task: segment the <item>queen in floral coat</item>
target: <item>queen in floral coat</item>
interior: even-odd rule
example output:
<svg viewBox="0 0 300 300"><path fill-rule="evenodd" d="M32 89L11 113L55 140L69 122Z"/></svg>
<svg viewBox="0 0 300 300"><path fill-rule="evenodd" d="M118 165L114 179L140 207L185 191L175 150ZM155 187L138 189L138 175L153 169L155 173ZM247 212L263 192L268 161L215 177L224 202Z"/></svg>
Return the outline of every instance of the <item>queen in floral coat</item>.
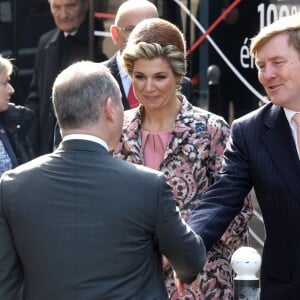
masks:
<svg viewBox="0 0 300 300"><path fill-rule="evenodd" d="M214 181L216 172L221 168L223 152L229 135L229 126L222 118L197 107L193 107L182 95L182 104L171 132L170 138L162 161L158 169L165 173L169 184L173 189L174 195L182 216L186 220L197 205L197 197L209 187ZM230 263L231 256L238 247L248 244L248 223L252 215L252 204L249 199L245 199L244 207L231 224L220 240L207 255L207 262L203 273L194 284L189 287L187 299L233 299L233 273ZM141 118L144 108L140 106L136 109L125 111L123 136L114 153L115 157L137 164L144 164L142 149L141 128ZM178 297L172 276L168 276L166 283L172 300Z"/></svg>

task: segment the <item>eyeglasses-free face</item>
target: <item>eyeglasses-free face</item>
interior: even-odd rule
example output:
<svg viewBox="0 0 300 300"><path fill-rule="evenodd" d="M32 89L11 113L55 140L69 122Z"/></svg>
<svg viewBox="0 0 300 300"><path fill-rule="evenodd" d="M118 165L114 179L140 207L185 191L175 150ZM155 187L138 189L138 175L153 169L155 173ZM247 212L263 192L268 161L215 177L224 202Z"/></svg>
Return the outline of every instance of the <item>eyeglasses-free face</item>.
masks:
<svg viewBox="0 0 300 300"><path fill-rule="evenodd" d="M84 20L88 7L88 2L81 0L49 0L50 8L52 14L56 25L59 30L69 33L76 31Z"/></svg>
<svg viewBox="0 0 300 300"><path fill-rule="evenodd" d="M10 85L10 80L9 76L5 75L1 75L3 76L0 76L0 112L6 111L8 108L8 104L10 101L11 97L15 91L11 84Z"/></svg>

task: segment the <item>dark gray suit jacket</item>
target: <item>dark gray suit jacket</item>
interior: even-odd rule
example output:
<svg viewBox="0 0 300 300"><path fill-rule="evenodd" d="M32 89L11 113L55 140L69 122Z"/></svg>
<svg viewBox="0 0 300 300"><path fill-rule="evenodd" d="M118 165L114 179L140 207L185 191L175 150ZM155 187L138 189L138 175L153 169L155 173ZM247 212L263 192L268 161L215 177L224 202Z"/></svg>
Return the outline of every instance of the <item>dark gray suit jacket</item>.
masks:
<svg viewBox="0 0 300 300"><path fill-rule="evenodd" d="M123 87L122 80L120 75L118 66L117 61L117 53L116 53L108 60L101 63L105 65L105 66L109 68L113 76L114 76L118 83L122 94L122 99L123 105L125 110L130 109L127 97ZM191 81L188 77L184 77L182 83L181 89L181 93L186 96L187 100L192 104L196 106L195 101L196 100L194 96L193 87Z"/></svg>
<svg viewBox="0 0 300 300"><path fill-rule="evenodd" d="M223 233L231 221L241 209L245 197L253 186L264 218L266 233L266 237L262 260L261 279L261 299L273 300L296 299L300 293L300 237L299 233L300 223L300 162L290 128L283 109L270 103L255 111L233 122L231 132L231 139L224 154L225 160L223 170L219 175L217 181L200 199L201 203L189 219L189 223L196 232L201 235L208 249Z"/></svg>
<svg viewBox="0 0 300 300"><path fill-rule="evenodd" d="M151 299L168 299L164 283L161 261L161 254L165 255L170 261L174 268L183 279L194 277L202 268L205 261L205 255L202 240L189 229L181 219L175 205L171 190L167 184L162 173L115 159L100 145L94 142L79 140L62 141L58 149L51 154L40 157L7 173L2 179L0 185L0 299L7 300L16 299L16 294L22 283L24 273L27 280L27 295L30 300L54 300Z"/></svg>

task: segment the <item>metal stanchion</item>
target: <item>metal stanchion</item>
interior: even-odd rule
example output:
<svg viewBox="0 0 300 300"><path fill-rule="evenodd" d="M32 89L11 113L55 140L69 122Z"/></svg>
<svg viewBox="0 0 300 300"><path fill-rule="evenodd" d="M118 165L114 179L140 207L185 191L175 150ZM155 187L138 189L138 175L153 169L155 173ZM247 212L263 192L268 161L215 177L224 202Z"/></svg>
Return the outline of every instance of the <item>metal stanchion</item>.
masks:
<svg viewBox="0 0 300 300"><path fill-rule="evenodd" d="M259 300L260 296L259 278L257 278L256 274L260 268L261 264L261 257L257 250L253 248L249 247L241 247L234 252L231 259L231 263L232 267L236 274L236 276L234 279L234 300L239 300L243 299L252 300Z"/></svg>
<svg viewBox="0 0 300 300"><path fill-rule="evenodd" d="M222 113L222 101L220 93L219 79L221 73L219 67L216 65L212 65L208 67L207 73L209 89L209 101L208 110L216 114L221 115Z"/></svg>

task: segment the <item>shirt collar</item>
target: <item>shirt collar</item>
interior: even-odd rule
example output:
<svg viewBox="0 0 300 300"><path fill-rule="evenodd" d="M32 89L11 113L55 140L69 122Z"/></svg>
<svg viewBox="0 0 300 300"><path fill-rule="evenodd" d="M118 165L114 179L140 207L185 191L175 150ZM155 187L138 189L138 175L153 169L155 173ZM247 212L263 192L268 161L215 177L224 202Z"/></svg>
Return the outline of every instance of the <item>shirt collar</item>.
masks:
<svg viewBox="0 0 300 300"><path fill-rule="evenodd" d="M70 33L66 32L63 32L64 36L64 37L71 36L75 36L77 32L77 30Z"/></svg>
<svg viewBox="0 0 300 300"><path fill-rule="evenodd" d="M108 152L109 150L107 143L103 140L95 136L86 134L68 134L70 135L66 135L63 139L63 141L72 140L79 140L77 139L91 141L99 144L104 147Z"/></svg>
<svg viewBox="0 0 300 300"><path fill-rule="evenodd" d="M290 125L292 121L292 118L296 112L297 111L293 111L289 109L285 108L284 107L284 111L287 119Z"/></svg>
<svg viewBox="0 0 300 300"><path fill-rule="evenodd" d="M123 82L124 80L126 81L130 83L131 83L131 80L129 76L125 71L122 66L122 62L121 55L120 51L118 51L117 56L117 63L119 71L120 76Z"/></svg>

